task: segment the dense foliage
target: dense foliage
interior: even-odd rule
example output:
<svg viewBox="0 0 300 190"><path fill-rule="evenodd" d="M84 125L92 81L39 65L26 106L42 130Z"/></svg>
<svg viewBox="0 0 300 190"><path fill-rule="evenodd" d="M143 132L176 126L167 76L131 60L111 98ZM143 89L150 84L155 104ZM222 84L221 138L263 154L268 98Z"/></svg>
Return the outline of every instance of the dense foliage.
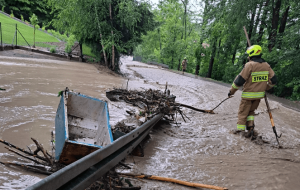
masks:
<svg viewBox="0 0 300 190"><path fill-rule="evenodd" d="M185 3L181 3L178 1L169 0L165 1L160 1L158 8L153 11L154 13L156 22L159 23L155 30L149 32L142 37L143 41L140 45L136 47L134 52L135 56L142 56L144 61L151 61L162 62L169 65L173 69L178 69L184 57L187 57L188 61L188 71L193 72L195 68L196 63L196 59L194 56L194 50L197 46L199 42L199 29L200 29L198 21L195 18L195 14L188 9L187 0L183 1Z"/></svg>
<svg viewBox="0 0 300 190"><path fill-rule="evenodd" d="M194 73L197 65L201 68L199 74L203 76L231 83L236 75L240 72L246 61L245 51L247 46L246 38L243 29L244 25L247 30L252 44L258 44L262 46L263 50L263 58L269 63L276 73L279 82L273 90L276 95L300 100L300 73L298 60L300 59L300 11L299 13L300 3L298 0L255 0L248 1L238 0L202 0L205 4L202 19L200 24L192 20L194 16L189 11L184 18L184 9L186 1L167 0L160 4L156 10L154 10L155 18L160 24L155 30L142 37L144 42L135 48L135 55L141 56L146 60L155 60L169 65L176 69L175 60L182 60L184 56L188 56L188 72ZM181 36L186 30L188 34L185 40ZM185 17L187 29L183 28ZM194 25L194 29L189 34L189 27L193 28ZM197 42L196 48L193 42Z"/></svg>
<svg viewBox="0 0 300 190"><path fill-rule="evenodd" d="M138 2L134 0L71 0L67 1L55 0L49 0L50 3L53 9L58 12L57 16L53 21L54 25L57 29L74 35L79 42L89 44L94 47L93 52L96 56L104 62L105 57L107 56L108 66L112 68L118 68L119 58L120 54L131 54L135 45L141 42L141 35L146 33L146 31L150 30L154 27L153 14L149 11L150 6L148 3L142 2Z"/></svg>
<svg viewBox="0 0 300 190"><path fill-rule="evenodd" d="M0 4L1 8L5 12L9 14L13 14L15 18L16 17L20 19L26 20L28 21L30 16L31 17L34 13L38 18L39 20L38 24L42 27L46 27L51 28L51 21L53 17L53 13L51 13L51 9L49 8L47 4L47 0L0 0Z"/></svg>

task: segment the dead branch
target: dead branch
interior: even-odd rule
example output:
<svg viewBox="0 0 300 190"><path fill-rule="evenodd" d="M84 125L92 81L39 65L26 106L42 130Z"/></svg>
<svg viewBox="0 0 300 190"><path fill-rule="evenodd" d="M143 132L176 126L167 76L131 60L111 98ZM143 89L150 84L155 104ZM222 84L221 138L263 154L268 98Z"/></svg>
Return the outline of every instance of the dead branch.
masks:
<svg viewBox="0 0 300 190"><path fill-rule="evenodd" d="M178 106L185 107L191 109L195 111L206 113L215 114L212 110L204 110L200 109L187 105L179 103L177 103Z"/></svg>
<svg viewBox="0 0 300 190"><path fill-rule="evenodd" d="M11 149L12 148L5 147L6 149L22 157L32 161L38 164L44 165L46 165L38 161L28 157L17 152Z"/></svg>
<svg viewBox="0 0 300 190"><path fill-rule="evenodd" d="M39 159L47 162L47 159L38 155L32 154L34 153L29 152L24 149L22 149L4 140L1 140L0 138L0 142L10 147L18 150L28 155L35 157Z"/></svg>
<svg viewBox="0 0 300 190"><path fill-rule="evenodd" d="M53 160L50 158L49 157L41 144L39 144L39 142L33 138L31 138L36 145L37 146L37 150L33 152L37 152L36 151L38 152L39 149L43 154L47 160L49 164L50 163L52 166L53 164Z"/></svg>
<svg viewBox="0 0 300 190"><path fill-rule="evenodd" d="M0 163L4 165L8 165L17 166L25 169L31 171L43 174L50 175L54 172L52 172L48 171L47 168L46 169L43 165L42 167L40 166L36 166L28 164L21 163L5 162L1 162L0 160Z"/></svg>

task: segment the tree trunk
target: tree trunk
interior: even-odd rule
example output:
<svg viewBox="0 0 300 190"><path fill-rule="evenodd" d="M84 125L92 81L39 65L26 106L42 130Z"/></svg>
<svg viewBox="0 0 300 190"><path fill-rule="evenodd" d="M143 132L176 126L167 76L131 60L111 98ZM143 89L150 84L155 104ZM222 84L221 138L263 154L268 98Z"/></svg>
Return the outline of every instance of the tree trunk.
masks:
<svg viewBox="0 0 300 190"><path fill-rule="evenodd" d="M108 68L108 64L106 54L103 43L102 35L100 32L100 36L101 44L103 52L105 63L105 64Z"/></svg>
<svg viewBox="0 0 300 190"><path fill-rule="evenodd" d="M280 35L282 33L284 33L287 21L287 19L290 7L289 5L283 15L283 17L282 17L280 26L279 31Z"/></svg>
<svg viewBox="0 0 300 190"><path fill-rule="evenodd" d="M257 16L254 27L253 26L253 30L252 34L256 34L257 31L257 27L260 20L260 16L263 4L263 2L261 2L261 5L260 3L259 8Z"/></svg>
<svg viewBox="0 0 300 190"><path fill-rule="evenodd" d="M262 17L261 22L261 23L258 36L257 43L260 43L261 42L264 31L264 29L266 24L265 20L266 21L268 11L267 7L269 3L269 0L266 0L265 6Z"/></svg>
<svg viewBox="0 0 300 190"><path fill-rule="evenodd" d="M178 61L179 61L178 66L177 70L178 68L178 71L180 71L181 59L179 57Z"/></svg>
<svg viewBox="0 0 300 190"><path fill-rule="evenodd" d="M35 48L35 24L34 27L34 43L33 48Z"/></svg>
<svg viewBox="0 0 300 190"><path fill-rule="evenodd" d="M113 29L113 23L112 12L111 3L110 1L109 6L110 17L111 27L112 41L112 70L116 69L115 68L114 58L115 58L114 48L114 44Z"/></svg>
<svg viewBox="0 0 300 190"><path fill-rule="evenodd" d="M101 27L100 25L98 16L97 11L96 5L95 4L95 9L96 17L99 29L100 35L100 42L101 44L104 57L105 65L108 67L107 59L106 54L104 47L102 36Z"/></svg>
<svg viewBox="0 0 300 190"><path fill-rule="evenodd" d="M268 40L269 40L269 44L268 46L269 52L271 52L273 47L274 47L276 42L277 30L279 22L279 16L281 4L281 0L277 0L277 2L275 4L275 8L273 8L272 19L272 23L271 32L270 32Z"/></svg>
<svg viewBox="0 0 300 190"><path fill-rule="evenodd" d="M283 32L284 33L287 21L288 14L289 12L290 6L288 6L286 10L283 14L280 25L279 31L279 35L283 36ZM282 39L281 37L279 41L278 39L278 48L281 49Z"/></svg>
<svg viewBox="0 0 300 190"><path fill-rule="evenodd" d="M213 66L214 60L215 55L216 51L217 37L213 44L211 57L209 65L209 68L207 76L209 78L211 78Z"/></svg>
<svg viewBox="0 0 300 190"><path fill-rule="evenodd" d="M184 19L185 25L185 40L186 42L186 14L187 12L186 7L187 5L185 3L185 11L184 15L185 15L184 17L185 21Z"/></svg>
<svg viewBox="0 0 300 190"><path fill-rule="evenodd" d="M249 28L249 32L248 37L249 35L249 40L251 40L252 33L254 22L255 15L256 11L256 8L255 8L252 13L251 16L251 18Z"/></svg>

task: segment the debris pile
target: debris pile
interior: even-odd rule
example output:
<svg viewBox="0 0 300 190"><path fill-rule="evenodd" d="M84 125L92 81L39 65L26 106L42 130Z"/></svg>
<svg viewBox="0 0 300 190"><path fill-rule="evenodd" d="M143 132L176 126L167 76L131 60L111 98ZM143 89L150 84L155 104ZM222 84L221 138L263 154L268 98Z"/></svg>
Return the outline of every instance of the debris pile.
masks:
<svg viewBox="0 0 300 190"><path fill-rule="evenodd" d="M116 168L114 168L109 171L109 172L94 183L89 187L85 190L100 190L104 189L117 190L139 190L142 188L138 186L138 187L132 185L131 181L129 178L119 174L116 172ZM118 169L120 169L120 165L118 165Z"/></svg>
<svg viewBox="0 0 300 190"><path fill-rule="evenodd" d="M177 114L181 116L185 122L187 117L189 119L183 112L181 109L182 105L175 102L176 96L170 95L170 91L166 88L165 92L158 90L154 90L150 89L142 91L121 89L115 89L111 91L106 92L106 97L112 101L124 101L129 104L130 104L139 108L139 111L126 110L126 112L131 115L136 117L141 123L141 124L147 121L152 118L156 115L160 113L164 113L164 118L172 123L176 123ZM114 127L122 130L121 131L127 133L134 129L134 127L126 127L125 124L119 123ZM126 131L123 131L124 128L126 128Z"/></svg>

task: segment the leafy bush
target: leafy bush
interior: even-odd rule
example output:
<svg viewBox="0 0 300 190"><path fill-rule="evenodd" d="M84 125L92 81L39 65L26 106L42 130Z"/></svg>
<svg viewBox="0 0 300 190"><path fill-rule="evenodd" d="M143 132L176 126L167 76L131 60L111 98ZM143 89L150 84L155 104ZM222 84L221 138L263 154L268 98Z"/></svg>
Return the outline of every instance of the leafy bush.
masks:
<svg viewBox="0 0 300 190"><path fill-rule="evenodd" d="M37 23L35 26L35 29L40 29L40 27Z"/></svg>
<svg viewBox="0 0 300 190"><path fill-rule="evenodd" d="M2 6L2 12L4 12L4 10L5 6Z"/></svg>
<svg viewBox="0 0 300 190"><path fill-rule="evenodd" d="M14 18L14 15L12 9L11 12L10 17L13 18Z"/></svg>
<svg viewBox="0 0 300 190"><path fill-rule="evenodd" d="M30 21L31 25L35 26L36 24L37 26L38 21L38 17L34 14L30 17Z"/></svg>
<svg viewBox="0 0 300 190"><path fill-rule="evenodd" d="M61 40L62 41L67 42L68 40L68 38L66 34L63 34L63 35L58 32L57 32L54 30L47 30L47 32L51 34L55 37Z"/></svg>
<svg viewBox="0 0 300 190"><path fill-rule="evenodd" d="M21 17L21 19L24 23L24 18L22 14Z"/></svg>
<svg viewBox="0 0 300 190"><path fill-rule="evenodd" d="M72 35L68 38L67 43L65 48L65 52L67 53L71 53L72 49L72 47L74 44L76 40L74 35Z"/></svg>
<svg viewBox="0 0 300 190"><path fill-rule="evenodd" d="M88 58L88 62L94 62L94 58L90 58L92 57Z"/></svg>
<svg viewBox="0 0 300 190"><path fill-rule="evenodd" d="M56 47L51 47L50 50L51 53L56 53Z"/></svg>
<svg viewBox="0 0 300 190"><path fill-rule="evenodd" d="M46 31L45 27L46 29L46 27L44 23L43 22L42 29L44 31Z"/></svg>
<svg viewBox="0 0 300 190"><path fill-rule="evenodd" d="M25 22L28 26L29 22L26 20L25 21Z"/></svg>

